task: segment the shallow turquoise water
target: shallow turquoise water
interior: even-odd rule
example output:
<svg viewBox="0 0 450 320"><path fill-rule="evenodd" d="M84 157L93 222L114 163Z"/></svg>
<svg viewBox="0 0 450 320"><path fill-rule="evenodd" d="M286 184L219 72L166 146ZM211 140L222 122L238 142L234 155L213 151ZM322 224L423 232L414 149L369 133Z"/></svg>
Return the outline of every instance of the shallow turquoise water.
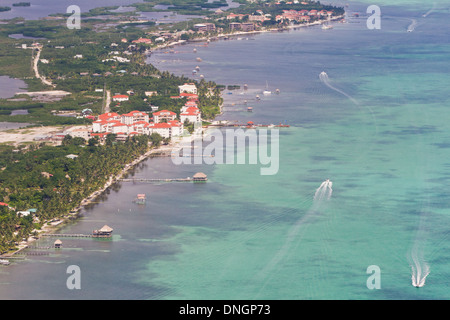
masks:
<svg viewBox="0 0 450 320"><path fill-rule="evenodd" d="M65 240L61 252L16 263L0 270L0 298L137 299L448 299L449 259L449 169L450 149L448 127L450 96L447 86L449 79L448 13L434 13L421 20L414 32L406 33L411 17L420 18L424 11L402 5L385 8L382 29L377 31L365 29L365 18L351 19L348 24L336 24L334 29L325 31L317 27L282 33L268 33L241 39L212 42L206 47L198 44L176 47L174 53L156 52L148 61L163 69L188 76L197 63L206 79L225 84L248 84L249 91L224 92L229 112L218 118L259 123L289 123L291 128L279 129L279 169L276 175L260 175L261 165L175 165L167 158L150 159L134 171L136 177L185 177L202 170L209 176L207 184L119 184L91 208L83 211L83 219L64 228L66 233L84 233L107 224L114 228L114 241ZM65 287L67 265L78 264L82 271L82 289L77 293ZM411 268L415 262L422 267L429 266L430 272L422 288L412 287ZM372 265L380 267L381 290L367 288L367 268ZM315 192L326 179L333 181L333 191L329 200L314 200ZM131 203L137 193L146 193L149 200L144 207ZM266 81L271 89L280 88L280 95L262 96ZM349 10L362 12L367 5L352 3ZM248 113L242 102L245 98L254 113ZM326 70L328 81L320 81L319 74ZM261 94L261 101L255 101L255 94ZM44 245L50 240L42 239L38 243Z"/></svg>

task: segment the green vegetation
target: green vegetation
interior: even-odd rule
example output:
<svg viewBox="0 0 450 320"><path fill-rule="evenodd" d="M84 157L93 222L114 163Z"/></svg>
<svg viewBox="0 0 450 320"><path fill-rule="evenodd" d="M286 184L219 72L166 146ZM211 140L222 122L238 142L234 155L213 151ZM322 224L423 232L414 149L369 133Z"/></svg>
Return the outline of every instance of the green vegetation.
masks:
<svg viewBox="0 0 450 320"><path fill-rule="evenodd" d="M7 35L16 33L34 37L43 36L50 41L43 41L39 65L39 72L56 85L56 89L73 93L59 101L36 100L24 95L16 96L24 101L10 101L6 99L0 99L0 121L27 122L43 125L86 124L91 120L53 116L54 112L71 110L78 113L88 106L96 114L102 113L103 101L103 93L99 94L94 90L106 88L114 94L125 94L128 90L133 92L129 102L111 104L112 111L124 113L134 110L151 112L151 105L179 113L186 99L170 99L179 94L178 86L188 82L196 82L184 76L175 76L167 72L162 72L146 62L145 51L149 49L148 44L131 44L130 40L147 37L145 31L139 28L127 28L125 33L119 28L111 27L108 32L96 32L97 22L87 22L81 30L68 30L62 21L24 21L19 24L0 25L0 42L5 44L0 50L3 55L0 64L5 66L6 73L25 80L30 91L42 91L51 89L35 78L31 66L32 54L35 50L25 50L18 46L18 41L7 37ZM206 90L217 94L200 95L200 108L205 117L212 118L219 113L220 91L214 91L216 84L209 82ZM26 109L29 113L25 115L10 116L11 110ZM145 95L145 91L157 91L157 95L150 98ZM20 39L21 43L31 44L33 40ZM128 60L117 61L117 56ZM127 42L120 41L126 36Z"/></svg>
<svg viewBox="0 0 450 320"><path fill-rule="evenodd" d="M54 116L61 111L73 111L78 113L85 108L91 109L95 115L103 112L105 93L95 91L106 88L114 94L129 94L130 101L119 103L111 102L111 110L122 114L134 110L151 112L153 106L179 113L181 108L186 102L186 98L178 98L179 92L178 86L188 82L196 83L202 119L213 119L219 113L222 102L221 91L227 87L203 79L198 82L183 76L176 76L146 63L146 53L156 46L155 39L163 35L169 41L182 39L186 40L229 32L229 23L238 21L224 19L229 12L217 14L215 8L227 6L225 0L146 0L135 5L136 11L126 12L111 12L119 7L106 7L93 9L83 15L83 28L71 30L66 27L65 14L53 15L55 19L34 21L13 18L6 24L0 24L0 75L6 75L24 80L30 91L63 90L73 93L60 99L45 99L19 95L12 99L0 99L0 121L25 122L37 125L64 125L89 124L92 120L81 118ZM62 216L80 205L81 200L102 187L112 175L116 175L129 163L147 151L150 145L156 147L168 141L157 134L136 136L121 142L115 140L115 135L110 134L103 145L95 137L86 141L80 138L65 137L61 146L47 146L43 144L15 147L0 144L0 202L8 203L15 211L0 205L0 253L13 249L18 241L40 228L45 221ZM258 15L258 10L271 15L270 19L260 23L255 22L255 28L272 27L278 22L273 18L284 10L332 10L334 15L343 14L343 9L308 1L304 4L289 4L283 1L278 4L273 1L257 1L250 3L243 0L233 0L243 5L233 9L233 13ZM160 11L206 16L209 20L197 19L162 26L150 21L139 26L135 23L137 11ZM45 85L35 77L32 62L38 50L30 47L36 40L42 43L38 72L54 84L55 88ZM193 24L210 21L215 24L217 30L206 34L196 31ZM30 209L38 209L36 215L21 217L15 212ZM35 39L11 39L10 34L21 34ZM131 42L140 38L149 38L154 42L150 44ZM20 109L27 110L29 114L10 116L11 112ZM169 6L166 10L154 9L157 4ZM157 95L145 96L147 91L156 91ZM193 124L186 123L186 129L193 131ZM238 89L239 85L229 85L228 90ZM111 16L101 20L94 17L106 15ZM0 7L0 11L11 10L11 7ZM78 155L75 159L66 158L70 154ZM24 1L13 6L26 6Z"/></svg>
<svg viewBox="0 0 450 320"><path fill-rule="evenodd" d="M163 140L157 133L149 137L145 135L129 138L124 142L115 141L114 135L110 135L104 145L99 144L96 138L91 139L87 142L81 138L72 138L68 136L64 139L61 146L53 147L43 145L31 145L26 149L13 150L12 146L0 146L0 201L6 203L17 211L10 210L6 207L0 205L0 253L15 248L15 242L20 241L35 229L39 229L45 221L56 218L68 213L79 205L82 200L105 185L111 175L117 175L124 169L125 165L131 162L149 150L149 144L155 146L160 144ZM38 209L34 219L30 216L20 218L15 212L27 210L31 208ZM70 153L79 156L74 159L66 158Z"/></svg>
<svg viewBox="0 0 450 320"><path fill-rule="evenodd" d="M11 7L3 6L0 7L0 12L10 11L11 9Z"/></svg>

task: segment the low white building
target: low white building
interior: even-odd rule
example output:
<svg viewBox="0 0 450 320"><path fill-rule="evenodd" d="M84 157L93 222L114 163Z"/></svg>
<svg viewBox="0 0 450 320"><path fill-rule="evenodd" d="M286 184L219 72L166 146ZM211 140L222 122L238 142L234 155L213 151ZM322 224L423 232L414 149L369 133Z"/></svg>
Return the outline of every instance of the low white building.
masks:
<svg viewBox="0 0 450 320"><path fill-rule="evenodd" d="M184 92L185 93L197 94L197 88L195 84L193 83L185 83L184 85L178 86L180 94Z"/></svg>
<svg viewBox="0 0 450 320"><path fill-rule="evenodd" d="M91 130L87 128L76 128L78 129L74 129L67 132L67 134L73 137L79 137L84 139L87 140L90 138L90 134Z"/></svg>
<svg viewBox="0 0 450 320"><path fill-rule="evenodd" d="M127 95L116 95L114 96L113 97L113 101L121 102L126 101L127 101L129 100L129 96Z"/></svg>

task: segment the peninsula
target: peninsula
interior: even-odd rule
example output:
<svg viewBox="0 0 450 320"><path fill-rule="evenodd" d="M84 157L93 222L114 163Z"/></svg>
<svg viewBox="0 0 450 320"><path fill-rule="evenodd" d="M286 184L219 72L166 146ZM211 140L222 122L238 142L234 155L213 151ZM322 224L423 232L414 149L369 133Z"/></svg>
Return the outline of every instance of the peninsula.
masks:
<svg viewBox="0 0 450 320"><path fill-rule="evenodd" d="M62 128L58 132L44 135L27 143L6 142L0 145L0 228L3 232L0 241L0 254L15 251L20 243L38 235L49 220L66 217L99 190L103 190L132 165L140 161L161 145L169 144L172 138L186 136L193 132L193 124L204 124L220 113L222 101L221 90L226 86L202 79L198 81L159 70L144 61L155 50L190 41L210 41L236 34L277 31L322 23L343 18L343 9L310 1L239 1L240 6L231 10L218 9L226 5L225 1L209 3L199 0L194 0L192 6L183 6L182 1L172 0L164 11L196 16L183 21L165 24L140 18L141 12L155 12L158 0L129 6L137 10L122 12L117 7L97 8L84 15L81 29L68 29L66 25L67 15L61 14L34 21L18 19L3 21L0 25L0 74L24 80L29 91L0 100L0 122L20 122L43 127ZM9 37L17 34L25 36L19 39ZM12 116L16 110L26 111Z"/></svg>

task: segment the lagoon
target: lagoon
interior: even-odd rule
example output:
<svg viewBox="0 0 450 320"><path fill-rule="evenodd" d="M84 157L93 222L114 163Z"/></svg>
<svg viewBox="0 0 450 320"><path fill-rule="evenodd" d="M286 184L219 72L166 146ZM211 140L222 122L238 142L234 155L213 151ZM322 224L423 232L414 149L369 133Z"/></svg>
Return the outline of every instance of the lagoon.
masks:
<svg viewBox="0 0 450 320"><path fill-rule="evenodd" d="M18 92L25 92L27 87L27 85L23 80L10 78L9 76L0 76L0 99L5 99L14 97L14 95Z"/></svg>

